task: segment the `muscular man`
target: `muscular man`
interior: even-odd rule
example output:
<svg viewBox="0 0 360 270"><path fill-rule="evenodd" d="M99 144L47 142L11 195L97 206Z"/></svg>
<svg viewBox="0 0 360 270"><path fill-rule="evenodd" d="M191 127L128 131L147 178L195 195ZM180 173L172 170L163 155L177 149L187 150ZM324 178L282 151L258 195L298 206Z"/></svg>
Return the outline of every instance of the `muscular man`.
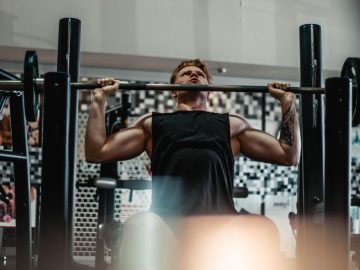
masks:
<svg viewBox="0 0 360 270"><path fill-rule="evenodd" d="M300 137L295 105L295 94L283 91L288 85L284 83L272 83L268 86L270 94L279 100L283 115L280 139L275 138L267 133L253 128L243 116L232 114L220 114L207 111L207 105L211 92L172 92L172 96L177 99L177 110L172 113L149 113L140 118L133 126L106 137L104 116L107 96L113 94L118 88L119 82L112 79L101 79L98 83L104 87L93 90L89 118L86 133L85 148L86 160L93 162L101 162L130 159L146 151L151 160L151 164L153 179L153 191L152 210L160 214L180 214L235 213L235 208L232 200L233 182L233 169L234 159L237 155L242 154L255 160L285 165L296 165L299 159L300 151ZM213 81L206 65L201 60L189 60L181 63L174 71L171 77L171 83L182 84L208 84Z"/></svg>
<svg viewBox="0 0 360 270"><path fill-rule="evenodd" d="M102 87L93 90L89 116L86 132L85 153L87 161L100 163L110 161L130 159L139 155L145 151L151 160L151 166L153 181L151 211L161 217L188 216L203 216L212 215L225 216L237 214L232 198L234 173L233 169L234 158L240 154L259 161L291 166L298 164L300 153L300 134L296 113L295 98L294 94L284 91L288 87L287 83L270 83L268 87L270 94L279 101L282 111L282 127L279 139L252 127L243 116L232 114L220 114L207 111L207 104L212 93L204 91L193 92L185 91L173 91L172 96L177 100L177 110L171 113L161 113L153 112L140 117L132 127L121 130L106 138L104 117L107 97L115 92L119 86L119 81L108 78L97 81ZM182 61L172 74L170 82L177 84L211 84L212 78L206 64L199 59Z"/></svg>

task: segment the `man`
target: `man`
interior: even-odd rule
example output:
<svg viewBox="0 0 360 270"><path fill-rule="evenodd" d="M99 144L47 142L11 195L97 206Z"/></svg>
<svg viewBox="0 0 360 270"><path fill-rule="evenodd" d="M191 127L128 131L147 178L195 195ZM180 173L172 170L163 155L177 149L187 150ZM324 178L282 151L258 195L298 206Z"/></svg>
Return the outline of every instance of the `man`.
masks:
<svg viewBox="0 0 360 270"><path fill-rule="evenodd" d="M295 105L295 94L283 91L288 85L284 83L272 83L268 86L270 94L280 101L283 115L280 140L264 132L254 129L242 116L231 114L219 114L207 112L207 103L210 97L211 92L172 92L172 96L177 99L177 112L162 114L154 113L146 114L137 121L134 126L120 131L106 138L104 116L107 96L113 94L118 88L119 82L112 79L101 79L98 83L104 87L93 90L88 123L86 133L85 150L86 160L94 162L101 162L130 159L145 151L151 159L151 163L153 178L153 198L152 209L161 214L178 214L234 213L235 209L232 200L233 178L233 158L240 154L247 156L255 160L285 165L296 165L299 159L300 151L300 137ZM174 71L171 78L171 83L182 84L210 84L212 79L206 65L200 60L183 61Z"/></svg>
<svg viewBox="0 0 360 270"><path fill-rule="evenodd" d="M93 90L85 141L85 153L87 161L96 162L103 162L130 159L139 155L145 151L151 160L151 168L153 180L151 212L167 220L174 217L211 216L215 215L225 217L237 214L232 198L233 186L233 172L234 158L240 154L255 160L291 166L298 164L300 153L300 134L296 113L295 94L284 91L289 85L285 83L270 83L268 87L270 94L279 101L282 111L282 126L279 140L262 131L253 128L243 116L232 114L220 114L207 111L207 104L212 93L204 91L193 92L187 91L173 91L172 96L177 100L177 110L172 113L150 113L143 116L131 127L113 134L107 138L105 130L105 117L106 98L117 90L119 86L119 81L108 78L97 80L102 87ZM173 72L171 78L171 83L180 84L210 84L212 79L206 64L199 59L182 61ZM214 223L227 224L221 217ZM187 228L195 228L198 226L191 225ZM159 217L151 217L153 221ZM192 233L187 235L196 235Z"/></svg>

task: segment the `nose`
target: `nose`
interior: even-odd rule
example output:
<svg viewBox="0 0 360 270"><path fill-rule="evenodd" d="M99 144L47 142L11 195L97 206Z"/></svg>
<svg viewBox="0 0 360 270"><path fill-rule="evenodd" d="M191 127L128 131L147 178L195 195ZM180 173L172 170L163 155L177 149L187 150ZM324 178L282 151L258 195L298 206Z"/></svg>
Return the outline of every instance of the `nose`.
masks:
<svg viewBox="0 0 360 270"><path fill-rule="evenodd" d="M196 71L192 71L190 75L190 78L194 77L198 77L198 75Z"/></svg>

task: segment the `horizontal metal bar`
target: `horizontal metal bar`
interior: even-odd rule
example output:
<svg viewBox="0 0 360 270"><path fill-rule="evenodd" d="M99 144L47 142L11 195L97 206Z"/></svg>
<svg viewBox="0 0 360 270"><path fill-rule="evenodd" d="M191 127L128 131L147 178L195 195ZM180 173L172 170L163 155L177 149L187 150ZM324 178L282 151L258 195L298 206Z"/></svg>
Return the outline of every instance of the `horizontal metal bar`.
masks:
<svg viewBox="0 0 360 270"><path fill-rule="evenodd" d="M268 91L267 86L252 86L230 85L211 85L189 84L177 84L145 83L127 83L121 82L119 88L123 90L145 90L168 91L213 91L228 92L267 93ZM325 88L303 87L290 87L284 91L292 92L298 94L325 94ZM24 85L22 81L10 81L0 81L0 90L22 90ZM100 86L95 82L86 83L78 82L73 82L70 86L74 89L87 90L94 89ZM43 89L44 85L43 79L36 79L35 83L37 89Z"/></svg>
<svg viewBox="0 0 360 270"><path fill-rule="evenodd" d="M11 151L0 150L0 161L8 162L12 162L22 160L26 160L27 158L27 156L23 154L11 152Z"/></svg>
<svg viewBox="0 0 360 270"><path fill-rule="evenodd" d="M172 91L207 91L232 92L263 93L267 93L268 89L267 86L251 86L229 85L211 85L189 84L155 84L147 83L149 84L135 83L130 83L128 84L124 83L119 85L119 89L128 90L149 90ZM299 87L292 87L285 90L287 91L300 94L307 93L312 94L316 93L321 94L325 93L325 89L321 88ZM97 84L89 83L84 84L80 83L77 85L73 85L77 88L86 89L93 89L100 86L95 85Z"/></svg>

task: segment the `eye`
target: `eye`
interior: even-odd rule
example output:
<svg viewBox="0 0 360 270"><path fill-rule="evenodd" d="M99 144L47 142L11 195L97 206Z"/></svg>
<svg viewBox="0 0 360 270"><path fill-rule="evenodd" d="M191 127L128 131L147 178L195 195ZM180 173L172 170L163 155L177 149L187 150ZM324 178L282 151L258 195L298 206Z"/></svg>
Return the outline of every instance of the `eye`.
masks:
<svg viewBox="0 0 360 270"><path fill-rule="evenodd" d="M199 71L198 73L197 71L197 75L205 78L205 74L204 73Z"/></svg>
<svg viewBox="0 0 360 270"><path fill-rule="evenodd" d="M191 71L186 71L182 73L181 76L186 76L191 74Z"/></svg>

